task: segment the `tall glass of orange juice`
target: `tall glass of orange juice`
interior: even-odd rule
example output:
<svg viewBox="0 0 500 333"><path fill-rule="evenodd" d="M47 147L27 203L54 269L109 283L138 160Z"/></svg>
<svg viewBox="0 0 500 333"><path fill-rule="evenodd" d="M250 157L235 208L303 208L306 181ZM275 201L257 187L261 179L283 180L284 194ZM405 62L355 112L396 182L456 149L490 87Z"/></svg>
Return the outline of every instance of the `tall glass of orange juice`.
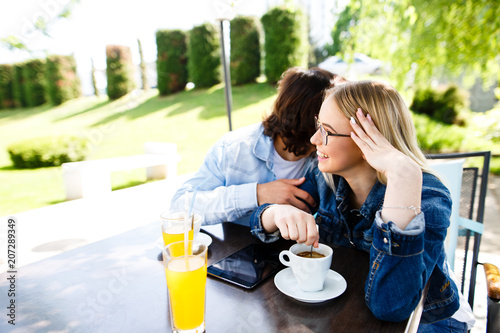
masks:
<svg viewBox="0 0 500 333"><path fill-rule="evenodd" d="M207 277L207 246L201 242L191 241L187 243L180 241L169 244L163 249L163 258L169 297L171 327L173 332L205 332L205 289Z"/></svg>
<svg viewBox="0 0 500 333"><path fill-rule="evenodd" d="M187 223L189 240L196 239L197 233L199 232L201 225L201 216L197 214L192 214L188 217L187 221L185 219L185 212L181 211L167 211L160 214L161 220L161 225L163 241L165 246L178 241L184 240L184 233Z"/></svg>

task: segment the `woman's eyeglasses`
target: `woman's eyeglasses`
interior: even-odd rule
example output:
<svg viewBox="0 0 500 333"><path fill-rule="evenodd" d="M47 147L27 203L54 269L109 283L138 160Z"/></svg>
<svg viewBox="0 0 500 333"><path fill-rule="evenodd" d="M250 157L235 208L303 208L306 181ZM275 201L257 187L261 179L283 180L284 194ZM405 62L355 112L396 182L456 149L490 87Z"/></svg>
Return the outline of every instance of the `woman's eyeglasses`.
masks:
<svg viewBox="0 0 500 333"><path fill-rule="evenodd" d="M349 135L343 134L339 134L331 132L325 129L322 124L318 119L318 117L319 116L315 115L315 127L317 132L319 128L319 130L321 135L323 145L327 145L328 141L328 136L347 137L352 137Z"/></svg>

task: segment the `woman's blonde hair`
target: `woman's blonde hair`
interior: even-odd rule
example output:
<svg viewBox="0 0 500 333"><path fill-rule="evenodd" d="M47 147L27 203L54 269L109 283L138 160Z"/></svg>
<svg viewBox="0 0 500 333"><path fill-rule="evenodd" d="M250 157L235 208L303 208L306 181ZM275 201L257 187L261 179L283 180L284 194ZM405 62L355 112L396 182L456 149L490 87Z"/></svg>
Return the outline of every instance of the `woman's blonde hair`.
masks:
<svg viewBox="0 0 500 333"><path fill-rule="evenodd" d="M349 119L352 117L357 120L356 113L357 109L361 108L364 114L370 114L373 121L381 133L393 146L416 162L424 172L434 173L427 163L427 159L420 149L417 140L415 127L409 110L400 94L394 88L387 84L382 82L368 81L360 81L356 82L348 82L330 89L326 91L325 98L333 98L343 114ZM377 172L378 179L381 183L386 184L388 179L382 174ZM325 175L330 186L333 184L331 176Z"/></svg>

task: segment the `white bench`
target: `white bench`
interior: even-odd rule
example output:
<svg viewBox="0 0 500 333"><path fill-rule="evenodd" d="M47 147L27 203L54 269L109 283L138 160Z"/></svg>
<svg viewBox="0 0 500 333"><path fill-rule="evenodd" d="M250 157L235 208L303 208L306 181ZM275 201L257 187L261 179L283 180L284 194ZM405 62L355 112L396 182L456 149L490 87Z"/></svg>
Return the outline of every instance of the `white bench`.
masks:
<svg viewBox="0 0 500 333"><path fill-rule="evenodd" d="M169 178L177 176L177 164L181 157L177 153L177 147L174 143L148 142L144 144L145 154L86 161L65 163L62 164L63 176L67 200L71 200L79 198L96 196L108 193L112 191L111 184L111 173L113 172L130 170L140 168L146 168L146 173L147 179L164 179L168 176Z"/></svg>

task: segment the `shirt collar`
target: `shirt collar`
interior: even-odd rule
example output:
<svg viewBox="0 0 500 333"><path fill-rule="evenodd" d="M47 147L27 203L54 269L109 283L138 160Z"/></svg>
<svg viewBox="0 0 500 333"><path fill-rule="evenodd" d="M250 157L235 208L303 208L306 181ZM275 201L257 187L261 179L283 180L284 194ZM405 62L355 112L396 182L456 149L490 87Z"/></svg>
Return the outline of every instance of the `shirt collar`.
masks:
<svg viewBox="0 0 500 333"><path fill-rule="evenodd" d="M273 164L273 159L274 147L272 138L264 134L262 123L261 126L261 130L257 139L255 142L253 149L253 154L259 159L265 162L268 168L272 170Z"/></svg>

